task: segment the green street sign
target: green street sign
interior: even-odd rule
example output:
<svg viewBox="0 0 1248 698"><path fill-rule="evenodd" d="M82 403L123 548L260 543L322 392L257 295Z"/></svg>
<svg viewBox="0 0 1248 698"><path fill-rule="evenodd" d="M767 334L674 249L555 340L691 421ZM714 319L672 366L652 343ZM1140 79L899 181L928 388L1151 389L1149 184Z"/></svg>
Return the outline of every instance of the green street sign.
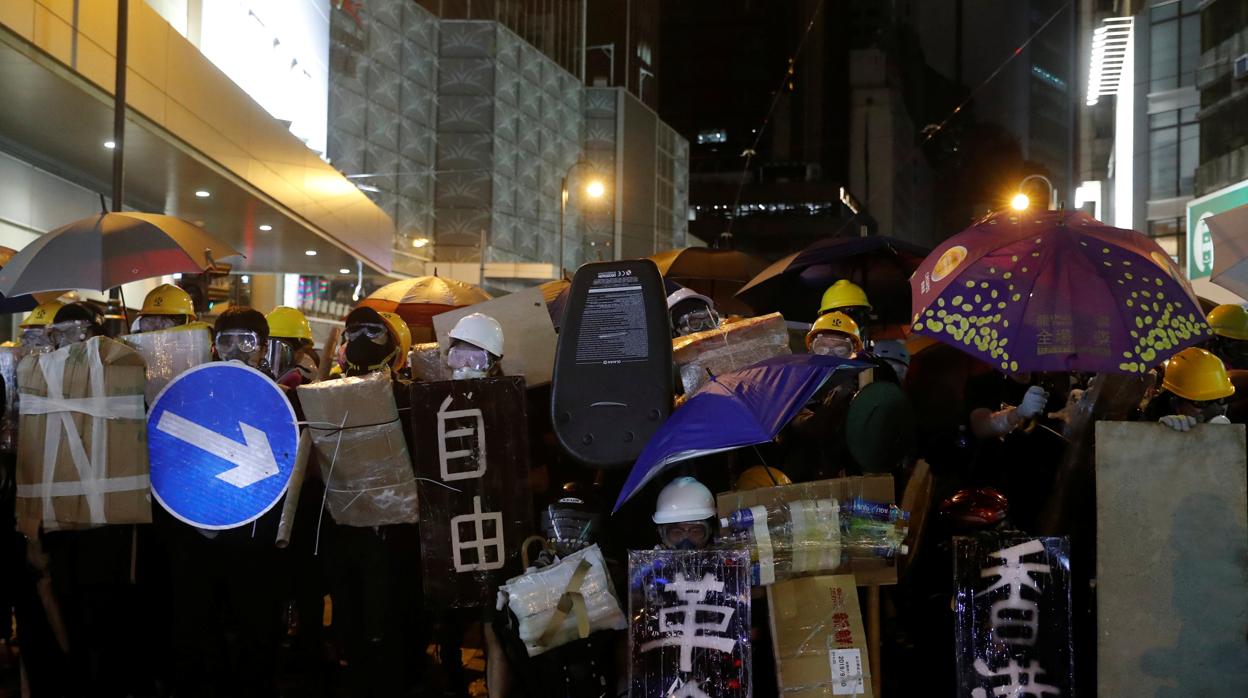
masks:
<svg viewBox="0 0 1248 698"><path fill-rule="evenodd" d="M1188 279L1208 278L1211 274L1214 264L1214 254L1211 234L1204 220L1209 217L1248 204L1248 179L1189 202L1187 206L1186 265Z"/></svg>

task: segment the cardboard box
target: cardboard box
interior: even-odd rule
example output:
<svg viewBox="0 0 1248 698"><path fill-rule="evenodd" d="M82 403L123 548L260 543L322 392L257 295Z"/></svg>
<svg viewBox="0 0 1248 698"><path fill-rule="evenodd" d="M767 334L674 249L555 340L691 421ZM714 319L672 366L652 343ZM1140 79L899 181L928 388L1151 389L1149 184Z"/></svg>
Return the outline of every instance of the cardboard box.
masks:
<svg viewBox="0 0 1248 698"><path fill-rule="evenodd" d="M869 698L873 696L866 637L860 612L854 575L830 575L787 580L767 587L770 623L779 692L788 698L819 698L842 695Z"/></svg>
<svg viewBox="0 0 1248 698"><path fill-rule="evenodd" d="M533 287L498 298L433 316L433 323L443 356L450 346L449 332L461 318L472 313L483 313L499 321L504 333L504 355L500 365L505 375L523 377L527 386L531 388L549 384L553 375L557 336L540 288Z"/></svg>
<svg viewBox="0 0 1248 698"><path fill-rule="evenodd" d="M801 500L835 499L846 502L857 495L871 501L891 504L895 502L893 479L891 475L875 475L869 476L832 479L750 490L722 493L717 496L718 515L722 518L739 509L755 506L775 505ZM852 573L861 585L897 584L898 572L895 562L875 557L847 557L843 564L835 570L826 570L825 573Z"/></svg>
<svg viewBox="0 0 1248 698"><path fill-rule="evenodd" d="M767 358L790 353L786 324L779 312L752 318L725 325L720 328L673 339L673 358L678 367L682 384L686 394L690 394L710 379L710 374L719 375L743 368Z"/></svg>
<svg viewBox="0 0 1248 698"><path fill-rule="evenodd" d="M298 395L312 434L317 464L328 492L326 500L330 513L339 525L365 527L418 522L418 504L416 480L395 401L392 380L387 373L374 373L366 376L344 378L299 386Z"/></svg>
<svg viewBox="0 0 1248 698"><path fill-rule="evenodd" d="M447 380L451 380L451 370L446 364L446 360L440 346L437 342L414 344L409 355L409 362L413 379L425 382L435 382Z"/></svg>
<svg viewBox="0 0 1248 698"><path fill-rule="evenodd" d="M28 536L36 535L41 524L47 530L151 522L150 485L146 443L145 366L141 355L125 345L107 338L99 337L48 353L26 356L17 367L21 394L17 471L17 517L20 529Z"/></svg>

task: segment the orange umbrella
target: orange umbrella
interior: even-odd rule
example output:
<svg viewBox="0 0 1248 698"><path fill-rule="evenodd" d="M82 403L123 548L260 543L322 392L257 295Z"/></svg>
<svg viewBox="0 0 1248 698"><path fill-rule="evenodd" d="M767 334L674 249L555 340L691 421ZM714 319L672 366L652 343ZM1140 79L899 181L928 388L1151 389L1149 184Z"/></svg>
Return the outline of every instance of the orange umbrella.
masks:
<svg viewBox="0 0 1248 698"><path fill-rule="evenodd" d="M398 281L385 285L360 301L360 306L369 307L379 311L395 313L402 317L413 331L415 341L424 341L414 335L432 337L433 328L432 317L454 309L490 300L491 296L477 286L456 280L434 276L423 276ZM427 329L428 333L418 332L421 328Z"/></svg>

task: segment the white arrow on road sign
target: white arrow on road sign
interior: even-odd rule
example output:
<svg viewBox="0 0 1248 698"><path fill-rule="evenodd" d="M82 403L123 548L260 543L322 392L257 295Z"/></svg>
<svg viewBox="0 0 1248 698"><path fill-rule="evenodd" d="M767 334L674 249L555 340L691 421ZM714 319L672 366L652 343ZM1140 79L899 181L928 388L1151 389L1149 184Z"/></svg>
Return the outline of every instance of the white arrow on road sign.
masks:
<svg viewBox="0 0 1248 698"><path fill-rule="evenodd" d="M234 468L218 473L215 477L241 489L278 474L280 470L267 437L263 432L245 423L239 422L246 444L242 444L190 421L167 410L161 416L156 429L234 464Z"/></svg>

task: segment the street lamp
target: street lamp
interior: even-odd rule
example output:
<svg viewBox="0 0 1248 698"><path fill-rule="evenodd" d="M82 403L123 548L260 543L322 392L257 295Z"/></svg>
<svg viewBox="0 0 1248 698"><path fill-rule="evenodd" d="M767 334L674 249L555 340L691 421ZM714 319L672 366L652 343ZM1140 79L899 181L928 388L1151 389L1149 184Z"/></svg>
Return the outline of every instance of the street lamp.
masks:
<svg viewBox="0 0 1248 698"><path fill-rule="evenodd" d="M1013 197L1010 204L1012 208L1019 212L1024 211L1030 206L1030 198L1022 191L1030 180L1037 179L1043 182L1048 186L1050 195L1047 210L1056 210L1058 207L1056 189L1051 181L1043 175L1037 174L1027 175L1019 184L1017 193Z"/></svg>
<svg viewBox="0 0 1248 698"><path fill-rule="evenodd" d="M561 181L561 200L559 222L559 260L560 278L564 276L565 218L570 193L568 187L568 181L576 167L590 164L584 160L576 160L568 169ZM587 183L584 189L585 195L592 199L599 200L605 196L606 188L605 183L600 178L594 178Z"/></svg>

